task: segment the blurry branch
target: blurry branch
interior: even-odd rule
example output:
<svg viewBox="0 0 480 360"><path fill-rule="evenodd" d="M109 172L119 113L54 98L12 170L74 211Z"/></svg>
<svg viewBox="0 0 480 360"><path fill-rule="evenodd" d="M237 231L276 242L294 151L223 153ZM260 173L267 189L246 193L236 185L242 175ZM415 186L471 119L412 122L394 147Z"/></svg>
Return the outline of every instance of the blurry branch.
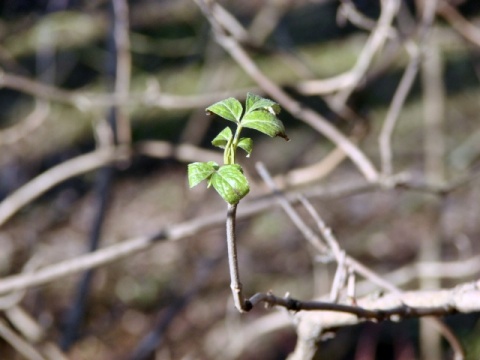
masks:
<svg viewBox="0 0 480 360"><path fill-rule="evenodd" d="M0 204L0 227L6 222L16 213L22 208L55 186L70 178L83 174L109 164L116 161L128 158L129 154L127 149L121 148L103 148L84 155L79 156L53 167L34 178L5 198ZM187 161L206 159L210 160L219 158L217 153L213 154L206 150L199 149L190 145L184 145L174 146L169 143L163 142L139 142L137 148L138 153L143 153L150 156L165 158L171 156L175 157L180 160Z"/></svg>
<svg viewBox="0 0 480 360"><path fill-rule="evenodd" d="M423 12L421 20L418 26L418 39L416 44L413 40L407 40L405 46L410 59L395 93L391 103L379 136L379 151L381 159L382 171L382 175L390 176L393 172L393 152L391 143L393 134L398 118L417 75L421 59L422 59L420 49L422 49L431 32L431 27L434 19L436 8L436 1L430 1Z"/></svg>
<svg viewBox="0 0 480 360"><path fill-rule="evenodd" d="M422 48L421 76L423 121L424 125L423 138L424 170L425 180L440 183L445 182L445 137L444 133L445 109L445 90L443 80L444 76L442 55L435 40L429 37ZM420 262L441 260L442 244L442 233L441 235L443 199L436 198L425 203L424 212L427 220L423 230L419 229L420 240L418 257ZM420 328L421 358L426 360L432 358L440 358L442 353L440 337L437 332L432 332L428 322L421 321ZM431 18L430 23L425 20L425 28L430 29L437 6L437 1L424 2L423 18ZM419 286L424 290L441 288L441 282L439 278L421 278Z"/></svg>
<svg viewBox="0 0 480 360"><path fill-rule="evenodd" d="M354 25L361 29L371 31L375 28L376 22L363 14L356 8L354 3L350 0L341 0L337 15L337 21L341 26L345 25L346 21L350 21Z"/></svg>
<svg viewBox="0 0 480 360"><path fill-rule="evenodd" d="M372 65L374 56L380 52L385 44L388 37L393 34L392 30L392 23L398 10L400 2L396 0L383 0L381 3L381 13L378 21L369 38L363 48L354 67L349 72L353 77L351 85L342 90L339 94L336 95L333 103L338 109L343 107L351 94L360 83L369 68Z"/></svg>
<svg viewBox="0 0 480 360"><path fill-rule="evenodd" d="M358 87L362 85L368 70L371 66L375 55L380 52L388 38L394 38L398 37L396 31L391 25L394 18L398 10L398 2L388 0L383 2L382 12L380 18L377 22L368 18L356 9L355 5L349 0L342 0L337 16L338 21L341 22L348 20L353 24L360 28L372 32L364 47L354 66L348 71L330 78L306 81L298 85L297 88L301 93L308 95L321 95L339 92L328 102L336 111L340 111L345 105L352 92Z"/></svg>
<svg viewBox="0 0 480 360"><path fill-rule="evenodd" d="M43 123L47 118L50 112L50 108L49 104L44 101L38 100L35 102L34 109L21 121L13 125L8 128L0 130L0 146L5 145L13 144L23 139L29 135L33 131L43 124Z"/></svg>
<svg viewBox="0 0 480 360"><path fill-rule="evenodd" d="M288 0L282 0L278 1L266 1L261 8L256 14L249 27L249 32L256 41L260 43L264 43L277 27L282 18L292 5L292 1Z"/></svg>
<svg viewBox="0 0 480 360"><path fill-rule="evenodd" d="M466 278L474 276L480 272L480 255L469 258L456 261L436 261L418 262L411 264L405 266L389 273L385 277L389 281L399 286L405 285L419 279L425 278L436 279L434 278L447 279L457 279Z"/></svg>
<svg viewBox="0 0 480 360"><path fill-rule="evenodd" d="M103 148L77 157L63 162L53 167L37 176L5 198L0 204L0 227L23 207L27 205L50 189L66 180L99 168L117 161L128 159L130 155L129 150L123 147L116 148ZM188 144L175 146L166 142L147 141L136 144L134 150L138 154L142 154L161 158L174 157L182 161L200 160L204 159L221 161L218 154L194 147Z"/></svg>
<svg viewBox="0 0 480 360"><path fill-rule="evenodd" d="M0 331L0 337L6 335L5 340L18 350L17 344L24 346L27 344L26 349L30 348L35 351L45 359L52 360L66 360L67 358L58 347L57 345L47 339L45 329L20 306L13 306L5 311L5 315L14 330L9 328L7 329L3 328L4 332ZM14 343L9 341L15 339ZM32 359L36 359L39 357L32 357Z"/></svg>
<svg viewBox="0 0 480 360"><path fill-rule="evenodd" d="M2 338L13 347L28 360L47 360L36 348L18 334L12 330L4 320L0 319L0 337Z"/></svg>
<svg viewBox="0 0 480 360"><path fill-rule="evenodd" d="M53 86L43 84L29 78L0 71L0 88L7 88L27 94L42 100L47 100L72 105L82 111L86 111L96 108L101 108L115 106L138 105L142 105L174 110L177 109L196 109L207 106L227 96L245 96L245 93L252 89L244 89L233 91L223 91L214 93L194 95L175 95L161 92L158 86L154 84L150 86L143 92L139 92L129 93L127 101L123 101L115 93L111 94L103 92L71 91Z"/></svg>
<svg viewBox="0 0 480 360"><path fill-rule="evenodd" d="M125 154L121 151L116 151L112 149L102 149L75 158L64 162L48 170L31 180L26 184L21 187L6 198L0 204L0 226L4 223L19 210L44 193L56 185L72 177L83 174L89 171L96 169L114 161L124 158Z"/></svg>
<svg viewBox="0 0 480 360"><path fill-rule="evenodd" d="M337 268L332 285L330 295L330 301L334 302L338 302L340 292L345 285L346 276L345 276L348 271L346 264L346 253L340 246L332 231L324 222L311 203L304 196L300 196L300 201L305 208L316 223L318 230L323 236L324 240L329 247L337 263Z"/></svg>
<svg viewBox="0 0 480 360"><path fill-rule="evenodd" d="M442 0L439 7L437 8L437 12L448 22L449 22L453 29L454 29L462 36L467 40L473 44L480 47L480 29L472 24L468 21L451 5L446 1Z"/></svg>
<svg viewBox="0 0 480 360"><path fill-rule="evenodd" d="M116 62L116 69L114 91L116 97L122 105L128 101L130 84L131 70L131 58L130 49L128 11L128 4L126 0L113 0L114 24L113 29L116 53L117 57ZM116 121L118 144L127 144L131 142L131 128L128 113L122 106L118 106L116 112Z"/></svg>
<svg viewBox="0 0 480 360"><path fill-rule="evenodd" d="M413 44L407 48L410 58L410 60L405 70L391 102L384 122L379 137L379 151L381 162L382 174L385 176L390 176L393 172L393 165L392 161L393 155L391 140L399 116L408 95L418 72L420 57L418 47Z"/></svg>
<svg viewBox="0 0 480 360"><path fill-rule="evenodd" d="M284 174L280 174L274 177L275 183L282 189L293 187L312 182L324 178L334 170L346 157L344 152L340 148L336 147L318 162L299 168L295 168Z"/></svg>
<svg viewBox="0 0 480 360"><path fill-rule="evenodd" d="M345 152L368 180L373 182L378 179L378 174L372 163L360 149L326 119L314 111L300 104L291 97L276 84L262 73L255 63L234 37L230 36L228 28L224 28L220 22L218 22L210 6L202 0L195 1L211 24L218 43L225 49L245 72L268 94L295 117L302 120L331 141ZM213 4L214 9L217 4Z"/></svg>

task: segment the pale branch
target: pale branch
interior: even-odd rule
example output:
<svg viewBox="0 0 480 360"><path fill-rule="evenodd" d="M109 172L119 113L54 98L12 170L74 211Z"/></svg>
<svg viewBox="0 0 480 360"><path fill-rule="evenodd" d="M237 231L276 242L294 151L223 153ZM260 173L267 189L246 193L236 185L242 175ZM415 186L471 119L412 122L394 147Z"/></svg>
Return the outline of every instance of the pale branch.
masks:
<svg viewBox="0 0 480 360"><path fill-rule="evenodd" d="M375 298L369 296L357 299L357 306L362 310L364 315L377 314L369 319L376 321L384 320L397 321L407 318L413 318L436 316L444 316L459 313L472 313L480 310L480 304L478 300L480 295L480 281L462 284L450 289L423 291L409 291L399 294L388 294ZM294 320L297 325L297 334L301 341L288 359L306 359L305 354L314 352L315 344L320 338L322 333L342 327L354 325L364 321L369 318L360 316L355 312L340 312L329 310L327 311L301 311L294 315ZM306 307L322 306L321 305L310 302L305 304ZM302 306L302 304L295 303L296 306Z"/></svg>
<svg viewBox="0 0 480 360"><path fill-rule="evenodd" d="M317 228L323 236L324 240L329 247L331 252L334 256L337 263L337 268L332 283L330 294L330 301L337 302L340 295L340 291L344 288L347 277L348 269L346 263L346 253L340 246L332 231L325 223L313 206L304 196L300 196L300 201L314 221L316 222Z"/></svg>
<svg viewBox="0 0 480 360"><path fill-rule="evenodd" d="M379 151L381 162L382 174L387 177L393 173L393 165L392 160L393 156L392 145L392 137L398 118L413 84L418 72L420 60L420 57L418 49L416 45L412 45L409 52L410 60L405 70L391 102L379 136Z"/></svg>
<svg viewBox="0 0 480 360"><path fill-rule="evenodd" d="M44 101L40 100L36 100L33 110L22 120L19 121L9 127L0 130L0 146L5 145L11 145L17 143L29 135L44 123L50 113L50 107L48 103Z"/></svg>
<svg viewBox="0 0 480 360"><path fill-rule="evenodd" d="M449 4L447 0L442 0L439 5L437 9L437 13L443 17L452 27L456 31L463 37L471 43L480 48L480 29L464 18L460 12L453 6Z"/></svg>
<svg viewBox="0 0 480 360"><path fill-rule="evenodd" d="M69 90L49 85L44 84L24 76L11 74L0 70L0 88L6 88L30 95L38 99L66 104L76 107L82 111L115 106L140 105L162 108L168 110L195 110L199 108L205 107L223 98L234 95L242 96L249 91L256 90L251 88L228 91L221 91L204 94L190 95L179 95L162 92L157 86L149 86L144 92L130 92L125 100L116 93L97 92L78 90Z"/></svg>
<svg viewBox="0 0 480 360"><path fill-rule="evenodd" d="M422 37L427 40L420 48L422 53L420 78L421 82L423 118L424 129L423 134L423 156L424 166L423 171L426 179L440 183L446 181L445 160L446 151L445 144L444 124L446 111L444 106L445 100L444 76L442 58L438 45L429 35L433 31L432 27L439 0L427 2L420 6L421 12L420 32ZM440 261L442 249L441 241L442 213L443 209L441 199L434 199L438 201L424 203L423 211L428 220L426 225L429 229L423 231L419 230L421 239L417 256L420 261ZM421 357L426 359L431 356L438 359L441 355L441 335L431 330L428 324L423 320L420 324L420 349ZM426 290L439 288L442 284L438 278L421 278L419 288Z"/></svg>
<svg viewBox="0 0 480 360"><path fill-rule="evenodd" d="M480 280L460 285L450 289L446 289L425 291L421 290L415 291L409 291L393 294L387 294L374 298L368 296L356 299L356 305L348 305L319 300L305 301L292 298L288 296L284 297L278 297L271 293L257 293L248 300L253 306L261 302L271 306L279 306L295 312L304 311L312 311L307 315L302 313L302 320L314 322L317 326L321 327L323 331L343 326L353 325L366 320L379 321L399 321L405 319L432 316L444 316L459 313L470 313L480 310L480 303L478 299L480 295Z"/></svg>
<svg viewBox="0 0 480 360"><path fill-rule="evenodd" d="M114 25L113 29L116 52L117 57L116 62L116 69L114 89L115 97L120 100L120 104L116 107L116 120L118 144L127 144L131 142L131 127L128 113L122 105L128 101L130 89L131 69L130 41L129 34L130 30L129 25L129 15L128 2L125 0L112 0L114 19Z"/></svg>
<svg viewBox="0 0 480 360"><path fill-rule="evenodd" d="M54 186L68 179L85 173L103 166L114 161L125 157L124 151L114 151L116 149L106 148L82 155L53 167L34 178L5 198L0 204L0 226L10 219L19 210L43 194Z"/></svg>
<svg viewBox="0 0 480 360"><path fill-rule="evenodd" d="M6 197L0 204L0 227L22 208L30 203L58 184L73 177L81 175L117 161L122 161L128 159L131 154L130 150L123 147L112 148L103 148L65 161L47 170L31 180ZM214 160L218 158L218 154L186 144L182 144L175 146L170 143L161 141L147 141L134 144L132 152L138 154L161 158L174 157L181 161L189 161L203 159Z"/></svg>
<svg viewBox="0 0 480 360"><path fill-rule="evenodd" d="M24 357L29 360L46 360L46 358L29 342L24 339L18 334L9 327L7 322L0 318L0 337L10 344L13 347Z"/></svg>
<svg viewBox="0 0 480 360"><path fill-rule="evenodd" d="M380 3L382 4L381 13L376 25L362 49L361 53L359 55L356 63L350 72L353 76L352 83L349 87L347 87L337 94L333 102L337 107L337 109L343 107L354 90L360 84L366 73L373 63L374 57L377 54L381 51L390 35L394 34L391 28L399 7L400 2L396 0L385 0Z"/></svg>

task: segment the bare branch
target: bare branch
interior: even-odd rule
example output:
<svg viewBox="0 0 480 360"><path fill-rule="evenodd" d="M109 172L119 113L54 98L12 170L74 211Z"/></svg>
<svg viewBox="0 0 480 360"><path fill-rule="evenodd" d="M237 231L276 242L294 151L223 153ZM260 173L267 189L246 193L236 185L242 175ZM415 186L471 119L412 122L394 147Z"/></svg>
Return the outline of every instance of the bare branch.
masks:
<svg viewBox="0 0 480 360"><path fill-rule="evenodd" d="M116 63L116 72L114 89L116 98L123 104L127 102L129 93L131 69L131 59L130 50L128 8L128 4L126 0L113 0L114 22L114 36L116 47L117 58ZM117 106L117 128L119 144L127 144L131 142L131 133L130 122L127 113L122 106Z"/></svg>
<svg viewBox="0 0 480 360"><path fill-rule="evenodd" d="M416 45L412 43L412 44L406 48L409 49L410 60L405 70L401 80L395 92L379 136L379 151L381 159L382 169L382 174L386 176L392 175L393 171L393 166L392 162L393 154L391 140L400 113L418 72L420 60L420 55Z"/></svg>
<svg viewBox="0 0 480 360"><path fill-rule="evenodd" d="M447 21L449 22L453 29L454 29L462 36L467 40L473 44L480 47L480 29L472 24L468 21L452 6L447 2L449 1L442 0L440 6L438 6L437 12Z"/></svg>
<svg viewBox="0 0 480 360"><path fill-rule="evenodd" d="M316 326L321 327L323 331L333 328L356 324L365 320L386 321L384 320L398 321L402 319L449 315L457 312L466 313L480 310L480 304L477 300L480 295L479 282L473 282L460 285L451 289L424 291L410 291L399 294L388 294L375 299L368 297L357 299L357 306L353 306L320 301L302 301L287 297L278 297L270 293L259 293L251 297L249 301L253 304L263 302L273 306L280 306L292 311L313 311L310 321L315 321ZM307 316L301 317L305 321Z"/></svg>

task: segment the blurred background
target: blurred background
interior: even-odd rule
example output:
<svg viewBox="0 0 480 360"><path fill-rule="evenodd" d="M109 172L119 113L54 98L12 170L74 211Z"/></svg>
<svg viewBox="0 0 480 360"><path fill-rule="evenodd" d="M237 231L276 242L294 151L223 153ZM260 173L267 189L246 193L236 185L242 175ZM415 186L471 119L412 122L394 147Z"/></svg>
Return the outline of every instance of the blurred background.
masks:
<svg viewBox="0 0 480 360"><path fill-rule="evenodd" d="M105 146L133 143L132 157L63 181L1 223L0 233L0 277L5 277L71 258L135 237L154 234L167 226L225 212L226 206L218 194L202 185L189 190L186 177L187 162L222 159L209 142L227 124L204 113L207 106L231 95L243 102L248 90L266 96L214 39L209 22L192 0L149 0L123 1L9 0L0 2L0 199L7 199L14 191L52 167ZM336 91L317 88L315 81L342 74L355 66L383 9L379 1L289 0L220 1L247 35L242 43L261 70L299 102L316 110L356 143L380 170L379 138L406 67L413 62L407 41L417 42L425 57L416 64L418 72L400 108L392 139L393 173L407 174L414 187L369 187L358 170L329 140L286 111L280 114L291 142L248 133L255 140L252 158L241 159L250 180L251 192L239 206L266 196L267 191L253 165L261 160L287 191L326 192L311 199L316 209L335 234L343 250L403 289L447 288L479 277L480 193L478 178L480 147L480 4L476 1L439 2L433 23L424 35L420 20L423 1L402 1L394 24L399 34L390 36L350 95L338 106ZM224 229L220 224L181 241L159 243L148 250L86 273L71 276L25 291L14 304L27 319L19 322L38 333L34 341L17 327L6 294L1 300L0 359L285 359L296 343L295 329L287 312L259 307L247 314L236 314L231 301ZM308 299L328 293L336 267L316 255L282 210L273 201L269 209L238 220L239 267L247 296L260 291ZM425 344L432 341L432 359L451 358L451 351L444 340L428 340L417 319L398 323L364 324L341 329L320 344L322 359L425 359ZM480 358L480 324L478 314L450 316L446 320L472 359ZM8 335L10 330L31 344L37 353L21 353ZM118 46L123 25L129 52ZM425 262L437 264L432 273L415 264ZM108 94L123 93L120 107ZM315 225L305 211L298 208L308 225ZM456 265L442 272L442 262ZM375 288L364 286L362 296Z"/></svg>

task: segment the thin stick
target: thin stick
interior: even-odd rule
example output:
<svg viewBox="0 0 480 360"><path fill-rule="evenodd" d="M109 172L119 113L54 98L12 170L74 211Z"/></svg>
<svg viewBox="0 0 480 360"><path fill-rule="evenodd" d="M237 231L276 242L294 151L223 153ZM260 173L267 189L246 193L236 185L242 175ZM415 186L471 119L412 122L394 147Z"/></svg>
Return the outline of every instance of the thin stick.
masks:
<svg viewBox="0 0 480 360"><path fill-rule="evenodd" d="M227 244L229 267L231 282L231 288L235 306L239 312L247 312L252 307L247 307L242 294L242 285L240 281L236 243L236 234L235 230L236 226L236 214L237 204L229 204L227 212L226 228L227 240Z"/></svg>
<svg viewBox="0 0 480 360"><path fill-rule="evenodd" d="M392 154L392 137L398 118L418 72L420 57L417 48L413 45L406 48L410 50L410 60L398 86L396 90L383 125L379 138L379 151L381 159L381 166L383 175L388 176L392 175L393 171Z"/></svg>

